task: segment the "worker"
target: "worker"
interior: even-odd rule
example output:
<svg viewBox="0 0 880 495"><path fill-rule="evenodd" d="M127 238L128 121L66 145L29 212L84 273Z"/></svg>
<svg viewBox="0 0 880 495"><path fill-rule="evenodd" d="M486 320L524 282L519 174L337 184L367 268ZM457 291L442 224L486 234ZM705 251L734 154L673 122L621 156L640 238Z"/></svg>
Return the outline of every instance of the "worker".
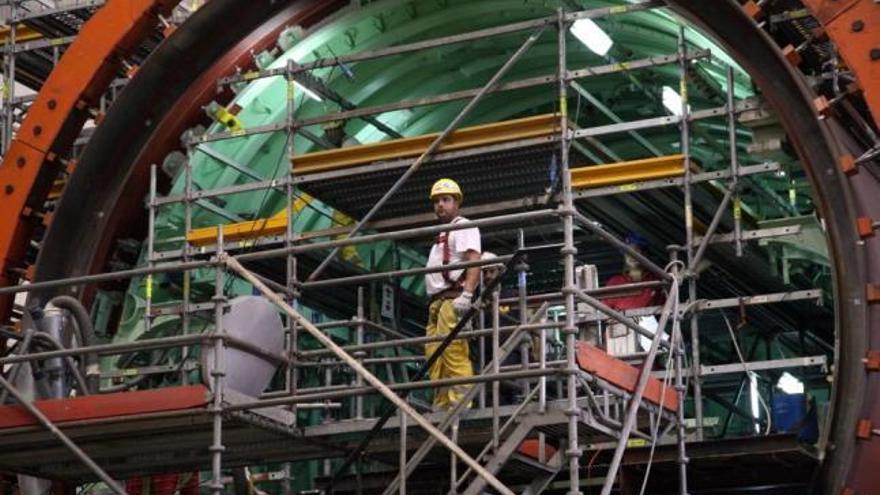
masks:
<svg viewBox="0 0 880 495"><path fill-rule="evenodd" d="M428 273L425 277L426 291L431 299L426 332L428 336L447 336L471 306L473 295L479 281L480 273L479 266L465 270L457 269ZM427 264L429 268L469 261L478 261L481 255L481 240L479 228L468 228L440 233L431 249ZM446 349L429 371L431 380L474 376L467 340L457 338ZM434 183L430 192L430 198L433 204L434 212L442 224L453 224L468 220L458 214L464 196L460 187L453 179L443 178ZM449 409L459 402L469 389L471 385L457 385L435 389L433 404L436 410ZM430 357L439 346L440 342L432 342L425 345L426 357Z"/></svg>
<svg viewBox="0 0 880 495"><path fill-rule="evenodd" d="M637 346L646 351L650 346L650 339L639 334L638 339L634 332L618 321L611 321L606 330L606 351L612 355L625 355L632 354L637 351ZM655 287L647 287L628 295L604 298L602 302L615 310L622 311L632 309L663 305L665 299L662 291ZM645 270L639 261L628 252L624 252L624 261L621 273L614 275L607 281L606 286L610 287L641 282L655 281L659 278L653 273ZM624 242L641 254L648 243L638 233L630 233L625 238ZM655 332L658 325L656 319L652 316L643 316L632 320L650 331Z"/></svg>
<svg viewBox="0 0 880 495"><path fill-rule="evenodd" d="M482 266L482 285L486 287L493 283L501 274L504 264L500 262L498 262ZM499 293L499 299L506 299L516 297L518 293L515 288L503 287L499 284L496 288ZM497 259L497 255L488 251L481 254L481 260L486 261ZM502 315L507 315L510 311L510 306L505 304L501 304L498 309Z"/></svg>
<svg viewBox="0 0 880 495"><path fill-rule="evenodd" d="M500 398L501 404L510 404L519 403L521 389L511 381L500 381ZM504 265L499 262L482 266L482 287L488 287L500 276ZM517 366L523 363L521 346L517 345L499 365L504 366ZM499 299L506 299L516 297L519 291L512 287L504 287L499 283L493 290L498 293ZM499 316L504 317L510 313L510 306L503 304L499 304ZM494 359L493 346L487 345L484 355L487 361ZM486 261L497 259L497 255L488 251L481 254L481 260ZM503 345L507 338L502 336L499 340L499 345Z"/></svg>

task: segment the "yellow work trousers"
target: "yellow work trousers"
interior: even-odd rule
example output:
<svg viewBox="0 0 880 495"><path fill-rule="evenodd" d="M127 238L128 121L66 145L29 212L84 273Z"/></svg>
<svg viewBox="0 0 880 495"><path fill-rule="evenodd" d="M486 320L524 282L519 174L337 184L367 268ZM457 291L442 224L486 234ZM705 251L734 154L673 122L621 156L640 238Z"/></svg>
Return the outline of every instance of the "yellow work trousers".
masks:
<svg viewBox="0 0 880 495"><path fill-rule="evenodd" d="M474 375L469 355L469 347L467 341L463 339L455 339L446 349L438 360L434 362L429 371L430 380L459 377L469 377ZM452 304L452 299L438 299L429 305L429 317L426 333L428 337L448 335L458 322L459 318ZM468 384L434 388L433 406L437 409L449 409L462 399L472 385ZM439 346L441 342L432 342L425 345L425 354L428 359Z"/></svg>

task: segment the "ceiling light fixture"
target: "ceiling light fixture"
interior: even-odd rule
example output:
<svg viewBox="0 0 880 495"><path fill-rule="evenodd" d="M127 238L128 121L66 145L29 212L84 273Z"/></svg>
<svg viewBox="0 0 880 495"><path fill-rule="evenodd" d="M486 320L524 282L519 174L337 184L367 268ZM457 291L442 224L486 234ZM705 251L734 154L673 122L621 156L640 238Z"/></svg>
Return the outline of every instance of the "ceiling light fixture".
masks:
<svg viewBox="0 0 880 495"><path fill-rule="evenodd" d="M588 18L576 20L572 25L569 31L591 51L601 56L605 56L608 52L613 44L611 38L595 22Z"/></svg>

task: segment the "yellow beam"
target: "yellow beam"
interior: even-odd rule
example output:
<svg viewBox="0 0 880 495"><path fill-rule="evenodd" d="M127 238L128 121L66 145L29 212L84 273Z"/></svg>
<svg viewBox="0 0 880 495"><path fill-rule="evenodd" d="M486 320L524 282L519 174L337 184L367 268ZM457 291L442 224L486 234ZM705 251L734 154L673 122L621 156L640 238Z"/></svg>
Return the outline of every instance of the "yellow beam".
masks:
<svg viewBox="0 0 880 495"><path fill-rule="evenodd" d="M20 43L40 39L43 37L40 33L22 24L21 24L16 27L16 43ZM11 29L9 27L0 28L0 45L5 45L9 42Z"/></svg>
<svg viewBox="0 0 880 495"><path fill-rule="evenodd" d="M377 161L382 161L417 156L424 152L440 133L435 133L418 136L312 153L291 157L292 166L296 173L300 175L350 167ZM442 152L548 135L558 132L559 118L557 114L546 114L538 116L511 120L459 129L452 133L438 150Z"/></svg>
<svg viewBox="0 0 880 495"><path fill-rule="evenodd" d="M575 168L571 170L572 188L577 189L582 189L599 187L680 176L684 174L684 158L681 154L665 156L584 167Z"/></svg>
<svg viewBox="0 0 880 495"><path fill-rule="evenodd" d="M237 241L279 235L286 231L288 222L286 210L282 210L269 218L223 225L223 236L225 241ZM192 230L187 234L187 243L198 247L216 244L217 235L217 227L206 227ZM299 213L313 198L305 193L301 193L301 198L296 199L292 206L293 214Z"/></svg>

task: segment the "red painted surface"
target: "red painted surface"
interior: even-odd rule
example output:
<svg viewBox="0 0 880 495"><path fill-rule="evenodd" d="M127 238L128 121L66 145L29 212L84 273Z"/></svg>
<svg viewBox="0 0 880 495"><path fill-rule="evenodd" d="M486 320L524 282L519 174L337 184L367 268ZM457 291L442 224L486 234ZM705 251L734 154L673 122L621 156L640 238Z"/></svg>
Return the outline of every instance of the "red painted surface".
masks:
<svg viewBox="0 0 880 495"><path fill-rule="evenodd" d="M612 308L620 311L629 309L642 308L652 306L659 306L664 304L665 299L661 290L657 288L643 288L637 293L629 295L617 297L610 297L601 299L602 302ZM610 287L624 285L639 282L649 282L658 280L657 276L650 272L646 272L641 280L637 281L627 275L619 274L612 277L607 281L606 286Z"/></svg>
<svg viewBox="0 0 880 495"><path fill-rule="evenodd" d="M96 419L105 419L138 414L196 409L206 406L209 400L209 391L204 385L193 385L150 390L123 392L62 399L41 400L34 403L38 409L46 415L50 421L62 424L66 422ZM18 405L0 406L0 428L8 428L37 425L38 421L25 409Z"/></svg>
<svg viewBox="0 0 880 495"><path fill-rule="evenodd" d="M880 5L874 0L804 0L803 5L808 8L821 24L848 68L855 74L857 84L863 93L876 125L880 125L880 62L876 50L880 50Z"/></svg>
<svg viewBox="0 0 880 495"><path fill-rule="evenodd" d="M597 347L585 342L576 342L576 358L579 366L585 371L592 373L598 377L614 385L631 393L635 391L639 374L639 369L609 355ZM644 399L656 405L660 405L662 396L663 407L671 411L677 411L679 405L676 393L671 384L664 389L663 383L658 379L650 377L644 393Z"/></svg>
<svg viewBox="0 0 880 495"><path fill-rule="evenodd" d="M518 453L534 459L540 459L539 454L539 441L536 439L528 439L523 441L517 449ZM544 449L544 459L549 460L556 453L557 449L550 445L545 444Z"/></svg>

